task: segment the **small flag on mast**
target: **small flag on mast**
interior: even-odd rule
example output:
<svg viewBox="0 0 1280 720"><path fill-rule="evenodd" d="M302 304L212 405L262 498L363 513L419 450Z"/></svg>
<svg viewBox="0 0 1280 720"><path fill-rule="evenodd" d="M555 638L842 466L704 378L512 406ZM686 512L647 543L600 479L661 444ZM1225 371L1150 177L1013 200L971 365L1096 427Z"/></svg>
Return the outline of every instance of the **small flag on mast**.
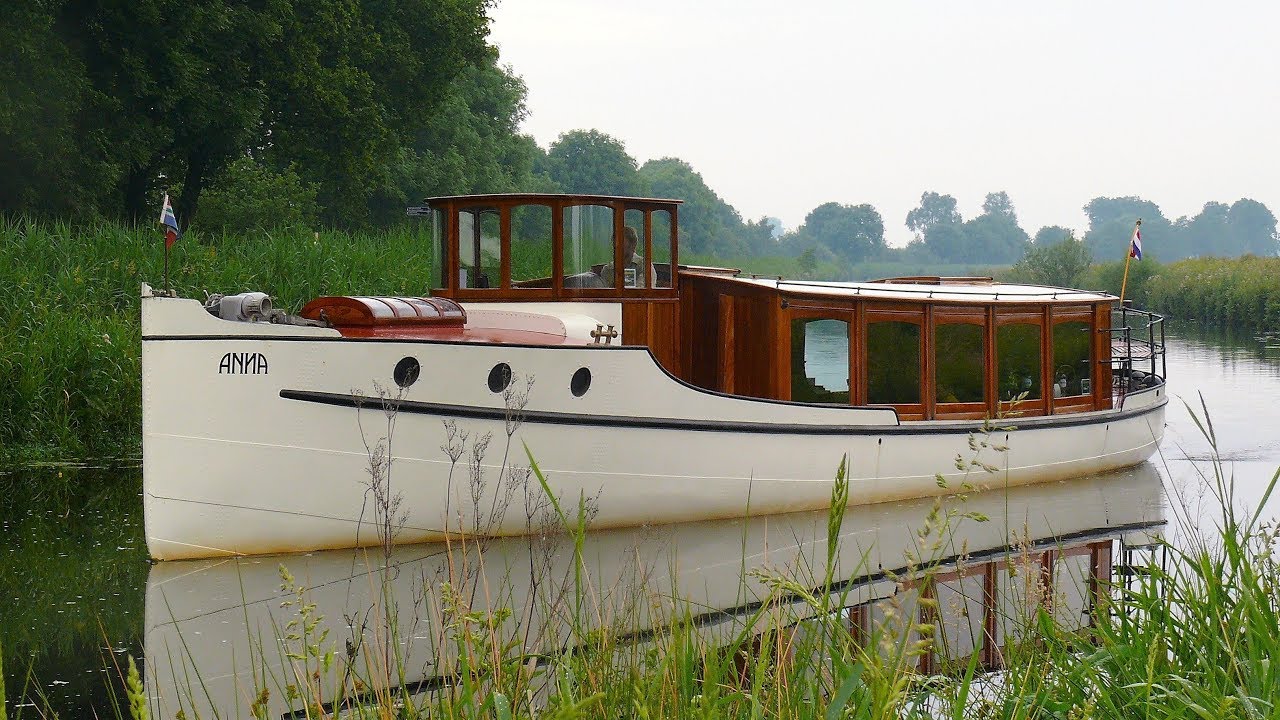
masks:
<svg viewBox="0 0 1280 720"><path fill-rule="evenodd" d="M159 224L165 228L165 245L166 249L170 248L181 235L171 203L167 192L164 196L162 211Z"/></svg>
<svg viewBox="0 0 1280 720"><path fill-rule="evenodd" d="M1138 221L1135 226L1131 240L1129 256L1130 257L1140 261L1142 257L1142 253L1140 229L1141 221Z"/></svg>

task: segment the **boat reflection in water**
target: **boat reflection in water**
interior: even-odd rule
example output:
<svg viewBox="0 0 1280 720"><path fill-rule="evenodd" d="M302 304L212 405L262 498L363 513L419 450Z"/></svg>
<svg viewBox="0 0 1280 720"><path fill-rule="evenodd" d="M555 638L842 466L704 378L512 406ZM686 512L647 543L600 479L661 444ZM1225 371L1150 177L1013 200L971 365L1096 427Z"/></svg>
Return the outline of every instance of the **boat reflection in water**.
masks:
<svg viewBox="0 0 1280 720"><path fill-rule="evenodd" d="M417 694L452 683L464 614L475 613L471 628L498 640L503 653L536 677L541 661L583 639L582 630L608 629L623 647L645 646L671 619L689 619L710 645L734 637L769 598L794 623L818 612L769 578L789 577L801 588L822 588L828 549L825 512L591 532L582 547L582 572L575 577L573 539L561 533L465 542L372 549L160 563L151 569L146 596L146 675L156 717L171 717L184 707L188 716L245 716L257 698L275 718L304 706L286 687L317 686L322 696L304 702L329 704L345 680L348 695L356 685L345 673L350 655L362 693L376 690L378 675ZM943 639L920 662L922 672L934 671L946 660L969 657L977 647L983 666L998 667L1013 622L1028 607L1045 602L1066 626L1084 625L1128 548L1151 543L1166 523L1160 478L1149 462L1123 472L1075 480L898 503L849 507L838 534L834 592L843 621L858 638L886 628L885 619L922 613L917 602L922 593L938 600L931 622L941 626ZM321 657L300 661L305 644L318 644ZM927 580L919 568L931 558L939 561ZM324 670L321 656L332 648L335 660ZM320 667L319 682L305 678Z"/></svg>

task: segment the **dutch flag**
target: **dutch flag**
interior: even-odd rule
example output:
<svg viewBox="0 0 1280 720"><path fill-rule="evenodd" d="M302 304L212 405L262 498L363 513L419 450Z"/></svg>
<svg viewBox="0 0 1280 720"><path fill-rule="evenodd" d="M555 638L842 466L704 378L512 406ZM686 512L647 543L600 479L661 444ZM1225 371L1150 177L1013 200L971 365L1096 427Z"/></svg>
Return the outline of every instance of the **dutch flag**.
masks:
<svg viewBox="0 0 1280 720"><path fill-rule="evenodd" d="M1131 240L1129 256L1137 260L1141 260L1142 254L1140 227L1141 222L1139 221L1135 226L1135 228Z"/></svg>
<svg viewBox="0 0 1280 720"><path fill-rule="evenodd" d="M171 203L167 192L164 196L162 211L159 223L165 228L165 243L166 249L172 246L173 244L181 235Z"/></svg>

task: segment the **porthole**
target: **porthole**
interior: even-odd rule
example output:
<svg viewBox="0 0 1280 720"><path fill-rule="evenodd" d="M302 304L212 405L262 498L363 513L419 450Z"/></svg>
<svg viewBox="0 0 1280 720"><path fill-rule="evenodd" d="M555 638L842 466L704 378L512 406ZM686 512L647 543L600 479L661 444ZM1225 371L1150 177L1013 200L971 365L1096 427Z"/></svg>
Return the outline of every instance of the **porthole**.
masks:
<svg viewBox="0 0 1280 720"><path fill-rule="evenodd" d="M419 361L412 357L403 357L396 365L393 371L393 378L396 384L402 388L406 388L415 383L420 376L421 368Z"/></svg>
<svg viewBox="0 0 1280 720"><path fill-rule="evenodd" d="M591 373L588 368L582 367L577 370L572 377L570 387L572 394L576 397L581 397L590 389L591 381Z"/></svg>
<svg viewBox="0 0 1280 720"><path fill-rule="evenodd" d="M499 363L492 368L488 377L488 386L491 391L495 393L499 393L505 390L510 384L512 380L512 371L509 365L505 363Z"/></svg>

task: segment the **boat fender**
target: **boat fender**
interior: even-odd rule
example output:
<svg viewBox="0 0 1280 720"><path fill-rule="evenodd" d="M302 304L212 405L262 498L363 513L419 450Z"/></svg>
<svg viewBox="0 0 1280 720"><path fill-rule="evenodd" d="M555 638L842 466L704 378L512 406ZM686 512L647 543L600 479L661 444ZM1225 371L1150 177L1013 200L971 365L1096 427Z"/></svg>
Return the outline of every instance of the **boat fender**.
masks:
<svg viewBox="0 0 1280 720"><path fill-rule="evenodd" d="M254 322L268 320L274 315L272 300L268 294L261 292L247 292L226 296L219 294L210 295L205 304L206 310L215 316L225 320Z"/></svg>

